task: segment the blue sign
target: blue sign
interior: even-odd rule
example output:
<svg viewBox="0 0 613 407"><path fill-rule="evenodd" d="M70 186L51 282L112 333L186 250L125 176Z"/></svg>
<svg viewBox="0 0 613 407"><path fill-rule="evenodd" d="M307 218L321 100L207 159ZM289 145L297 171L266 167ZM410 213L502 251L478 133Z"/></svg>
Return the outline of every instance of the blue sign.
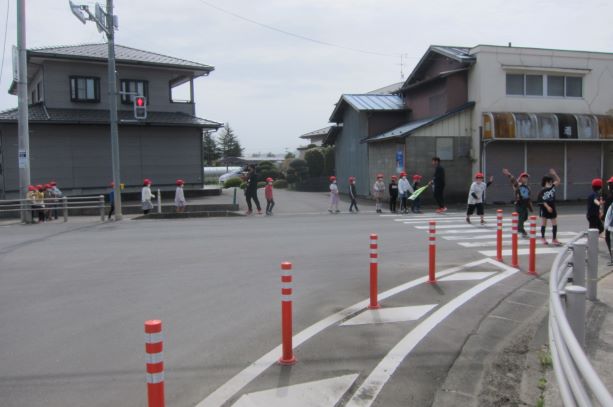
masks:
<svg viewBox="0 0 613 407"><path fill-rule="evenodd" d="M396 169L398 173L402 171L404 168L404 151L402 150L397 150L396 155Z"/></svg>

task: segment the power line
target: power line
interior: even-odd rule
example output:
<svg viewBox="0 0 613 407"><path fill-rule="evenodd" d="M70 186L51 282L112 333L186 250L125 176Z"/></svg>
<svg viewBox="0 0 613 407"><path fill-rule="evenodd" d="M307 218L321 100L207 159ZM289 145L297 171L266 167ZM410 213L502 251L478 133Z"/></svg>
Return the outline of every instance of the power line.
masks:
<svg viewBox="0 0 613 407"><path fill-rule="evenodd" d="M7 0L7 7L6 11L5 24L4 39L3 43L2 60L0 66L0 82L2 78L4 64L6 47L7 37L8 26L8 22L10 7L10 0Z"/></svg>
<svg viewBox="0 0 613 407"><path fill-rule="evenodd" d="M387 57L398 57L399 54L390 54L373 51L354 48L316 39L284 30L243 16L215 5L204 0L199 0L202 4L239 19L259 26L279 33L306 41L318 44L342 49L354 52Z"/></svg>

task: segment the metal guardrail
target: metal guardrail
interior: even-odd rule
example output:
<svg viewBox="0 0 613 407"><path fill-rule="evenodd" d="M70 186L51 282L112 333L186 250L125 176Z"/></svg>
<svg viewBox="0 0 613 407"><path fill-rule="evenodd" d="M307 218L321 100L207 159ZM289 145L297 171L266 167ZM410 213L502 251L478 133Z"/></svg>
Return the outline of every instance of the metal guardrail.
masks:
<svg viewBox="0 0 613 407"><path fill-rule="evenodd" d="M101 221L105 220L105 200L103 195L95 196L66 197L56 198L47 198L43 200L44 204L42 208L32 207L32 202L26 199L0 200L0 213L18 213L20 217L22 212L32 213L40 210L49 211L61 211L65 222L68 220L70 210L95 209L99 210Z"/></svg>
<svg viewBox="0 0 613 407"><path fill-rule="evenodd" d="M557 256L552 266L549 283L550 297L549 324L549 341L554 370L564 406L613 406L613 398L592 366L585 353L585 319L586 299L597 300L598 245L599 231L591 228L589 231L577 235ZM579 241L587 236L587 245Z"/></svg>

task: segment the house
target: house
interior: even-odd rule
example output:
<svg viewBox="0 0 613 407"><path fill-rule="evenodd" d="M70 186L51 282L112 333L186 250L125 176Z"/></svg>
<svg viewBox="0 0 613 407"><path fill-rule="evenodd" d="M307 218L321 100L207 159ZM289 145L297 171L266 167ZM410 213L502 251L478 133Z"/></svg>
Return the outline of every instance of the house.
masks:
<svg viewBox="0 0 613 407"><path fill-rule="evenodd" d="M78 193L97 193L107 188L112 176L107 81L107 43L32 49L27 51L29 111L31 182L35 184L56 180L63 190ZM118 94L119 138L121 177L128 189L140 187L144 178L151 178L157 186L173 185L177 178L183 178L188 186L202 186L204 181L202 158L202 134L204 130L218 129L222 124L195 116L194 82L197 78L207 76L215 69L211 66L116 44L117 84L120 92L128 92L145 95L147 103L147 119L135 120L133 110L133 94ZM17 109L0 112L0 137L1 157L0 186L5 193L17 192L19 187L17 155ZM16 94L16 84L12 83L9 93ZM183 91L183 100L179 100L177 90Z"/></svg>
<svg viewBox="0 0 613 407"><path fill-rule="evenodd" d="M388 176L399 172L401 161L408 173L420 173L428 179L432 176L431 157L439 156L447 172L446 197L451 200L464 201L473 174L479 170L495 176L495 183L487 191L488 201L509 201L512 196L508 182L501 174L501 168L508 168L514 173L529 171L533 189L540 189L540 178L551 168L555 168L562 178L558 199L572 200L585 197L589 191L591 179L613 175L613 91L613 54L605 53L480 45L472 48L464 47L430 46L401 88L393 94L402 105L392 110L398 115L406 115L407 120L389 129L372 132L370 123L363 122L349 133L341 131L336 140L337 171L345 172L367 167L369 181L380 171ZM352 151L360 151L359 164L350 159ZM339 118L333 114L331 121L336 122Z"/></svg>

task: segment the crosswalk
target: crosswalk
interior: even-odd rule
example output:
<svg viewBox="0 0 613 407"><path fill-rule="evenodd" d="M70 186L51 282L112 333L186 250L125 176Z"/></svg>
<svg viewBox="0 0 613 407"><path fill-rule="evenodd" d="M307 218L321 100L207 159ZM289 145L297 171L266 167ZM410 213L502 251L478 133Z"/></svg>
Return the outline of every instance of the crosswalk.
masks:
<svg viewBox="0 0 613 407"><path fill-rule="evenodd" d="M458 212L449 212L444 214L429 214L407 215L384 214L379 216L427 233L429 229L429 222L432 220L436 221L436 234L437 238L453 242L464 248L476 250L485 257L496 257L496 242L497 220L495 215L485 216L485 224L480 224L479 216L473 216L470 224L466 222L466 214ZM511 256L511 218L508 213L503 220L503 256ZM537 238L536 255L557 254L563 248L543 243ZM525 256L529 255L529 239L524 239L520 237L518 243L518 256ZM562 243L569 242L576 232L569 231L558 231L558 240ZM547 240L551 241L551 229L548 228ZM540 237L540 227L537 227L537 236ZM526 224L526 230L528 230L528 224Z"/></svg>

